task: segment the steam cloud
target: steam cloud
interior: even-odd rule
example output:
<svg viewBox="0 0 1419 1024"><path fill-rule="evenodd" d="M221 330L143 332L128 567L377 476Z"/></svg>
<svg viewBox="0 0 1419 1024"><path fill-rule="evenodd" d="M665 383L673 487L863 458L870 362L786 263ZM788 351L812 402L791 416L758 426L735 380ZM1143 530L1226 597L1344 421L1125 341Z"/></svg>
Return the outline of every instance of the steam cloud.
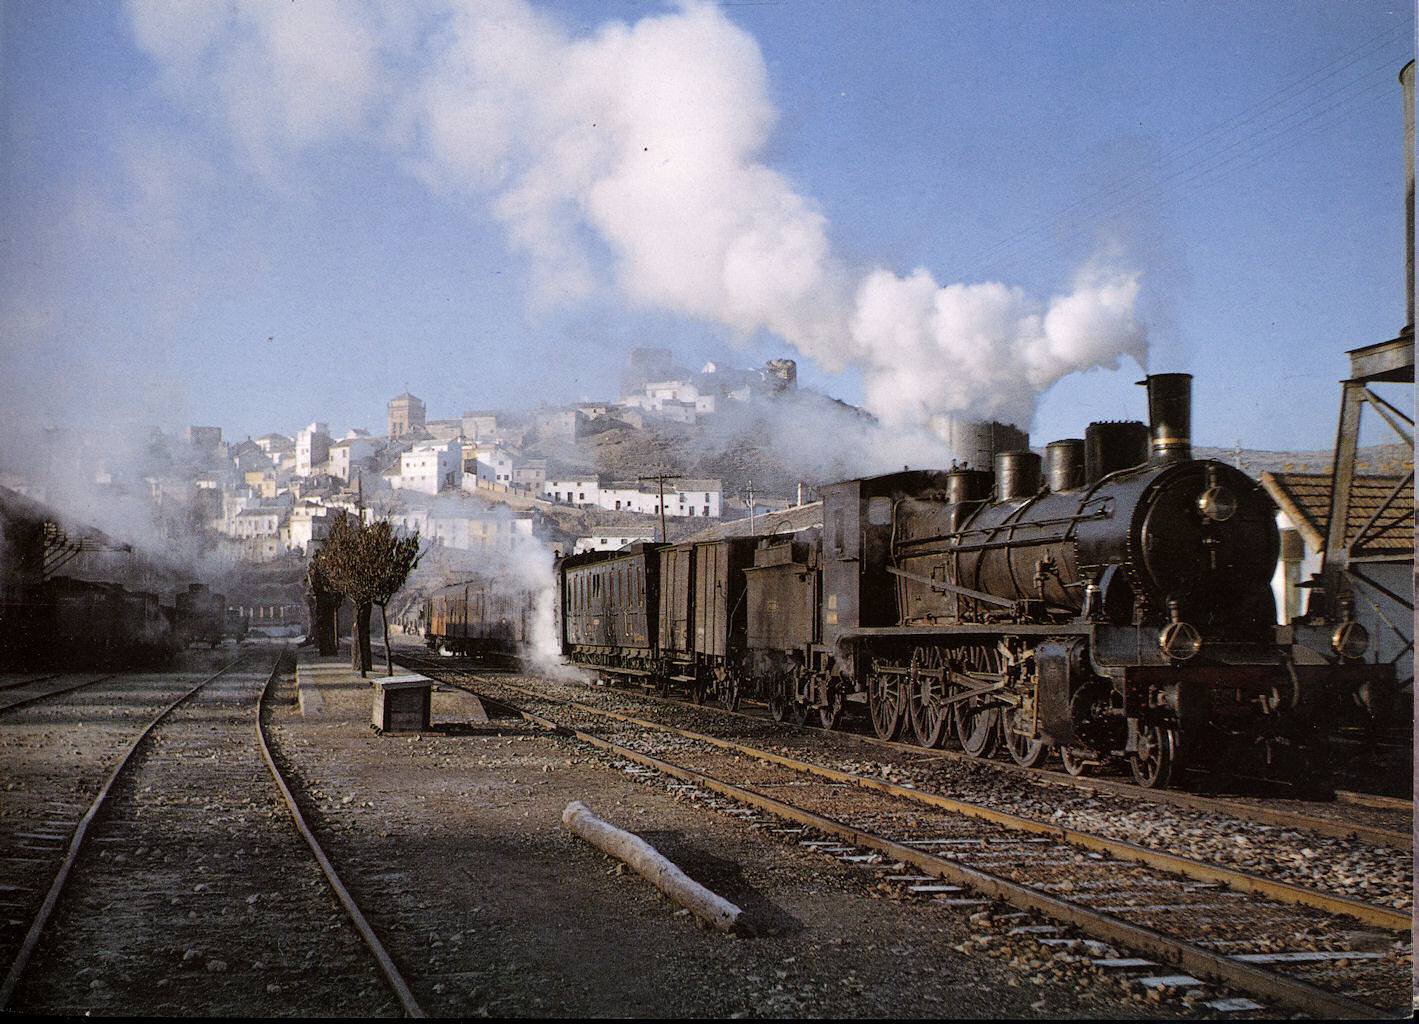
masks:
<svg viewBox="0 0 1419 1024"><path fill-rule="evenodd" d="M616 287L631 302L722 324L741 337L768 329L832 373L851 365L863 373L867 406L891 427L939 427L941 416L963 414L1003 419L1028 428L1039 394L1070 372L1146 357L1146 335L1135 314L1140 275L1097 263L1080 269L1071 292L1044 301L997 282L940 285L925 268L908 274L848 268L832 251L826 218L787 178L760 161L777 119L758 43L713 5L692 0L631 24L613 22L579 38L522 0L384 8L319 0L290 5L171 4L166 0L132 0L130 11L136 40L157 62L173 94L213 112L249 167L274 180L306 150L375 133L431 190L486 200L514 245L532 260L534 292L542 302L575 299L601 284L598 267L609 263Z"/></svg>

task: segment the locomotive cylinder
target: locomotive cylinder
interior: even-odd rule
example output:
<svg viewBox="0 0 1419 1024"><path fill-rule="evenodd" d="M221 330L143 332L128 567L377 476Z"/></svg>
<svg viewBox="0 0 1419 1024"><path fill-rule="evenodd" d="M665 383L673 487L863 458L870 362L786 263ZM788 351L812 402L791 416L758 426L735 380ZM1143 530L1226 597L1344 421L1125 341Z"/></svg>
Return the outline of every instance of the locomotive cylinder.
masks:
<svg viewBox="0 0 1419 1024"><path fill-rule="evenodd" d="M1147 387L1151 444L1151 462L1161 465L1191 459L1191 375L1186 373L1151 374L1138 384Z"/></svg>
<svg viewBox="0 0 1419 1024"><path fill-rule="evenodd" d="M1083 439L1070 438L1054 441L1047 445L1044 458L1044 470L1046 483L1052 492L1071 490L1083 485L1085 481L1085 443Z"/></svg>
<svg viewBox="0 0 1419 1024"><path fill-rule="evenodd" d="M1041 459L1036 453L1027 450L998 453L995 457L995 474L999 499L1003 501L1023 499L1032 497L1039 493L1041 484Z"/></svg>

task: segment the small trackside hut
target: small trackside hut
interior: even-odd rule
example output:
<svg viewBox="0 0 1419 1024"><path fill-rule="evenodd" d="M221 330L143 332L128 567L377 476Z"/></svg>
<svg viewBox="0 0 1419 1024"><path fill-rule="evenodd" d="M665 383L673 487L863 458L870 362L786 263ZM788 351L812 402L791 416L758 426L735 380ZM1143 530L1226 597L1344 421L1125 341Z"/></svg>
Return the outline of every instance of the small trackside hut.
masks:
<svg viewBox="0 0 1419 1024"><path fill-rule="evenodd" d="M376 733L411 733L428 731L431 723L431 695L432 681L424 676L411 674L377 679L372 682L373 695L372 728Z"/></svg>

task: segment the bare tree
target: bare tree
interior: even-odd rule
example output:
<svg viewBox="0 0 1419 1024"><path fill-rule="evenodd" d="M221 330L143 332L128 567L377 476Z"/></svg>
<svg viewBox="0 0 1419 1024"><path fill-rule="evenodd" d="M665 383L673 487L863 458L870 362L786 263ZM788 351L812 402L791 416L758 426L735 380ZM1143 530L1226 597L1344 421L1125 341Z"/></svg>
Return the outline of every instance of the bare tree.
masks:
<svg viewBox="0 0 1419 1024"><path fill-rule="evenodd" d="M383 626L387 674L392 675L392 657L389 647L386 605L404 585L419 560L419 533L401 539L388 519L353 525L344 517L336 518L320 555L321 568L331 587L351 600L355 607L355 619L352 631L352 667L358 668L362 675L372 667L370 617L374 605L380 607Z"/></svg>
<svg viewBox="0 0 1419 1024"><path fill-rule="evenodd" d="M338 653L338 611L344 596L329 582L323 551L317 551L310 559L307 566L307 583L311 608L312 632L320 656L329 656Z"/></svg>

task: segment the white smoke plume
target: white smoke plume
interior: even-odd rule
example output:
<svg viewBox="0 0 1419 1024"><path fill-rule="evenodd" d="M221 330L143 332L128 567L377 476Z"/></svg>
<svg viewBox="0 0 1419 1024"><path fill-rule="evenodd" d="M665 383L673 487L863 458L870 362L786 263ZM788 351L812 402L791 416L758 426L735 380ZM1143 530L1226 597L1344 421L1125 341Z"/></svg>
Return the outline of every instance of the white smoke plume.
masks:
<svg viewBox="0 0 1419 1024"><path fill-rule="evenodd" d="M925 428L949 413L1000 418L1028 428L1039 394L1068 373L1145 356L1145 334L1134 313L1140 275L1093 265L1081 271L1071 292L1043 301L999 282L940 285L924 268L902 277L887 269L849 268L833 253L826 216L791 181L762 161L777 120L764 59L755 40L712 4L690 0L632 23L611 22L578 37L524 0L497 0L387 8L312 0L293 5L172 5L166 0L132 0L131 11L136 40L157 62L170 89L213 110L249 166L271 176L310 149L375 132L409 170L438 192L485 201L532 264L534 292L542 302L575 299L602 285L599 267L608 266L615 286L630 303L719 323L741 338L770 330L830 372L856 366L865 377L868 407L889 425Z"/></svg>

